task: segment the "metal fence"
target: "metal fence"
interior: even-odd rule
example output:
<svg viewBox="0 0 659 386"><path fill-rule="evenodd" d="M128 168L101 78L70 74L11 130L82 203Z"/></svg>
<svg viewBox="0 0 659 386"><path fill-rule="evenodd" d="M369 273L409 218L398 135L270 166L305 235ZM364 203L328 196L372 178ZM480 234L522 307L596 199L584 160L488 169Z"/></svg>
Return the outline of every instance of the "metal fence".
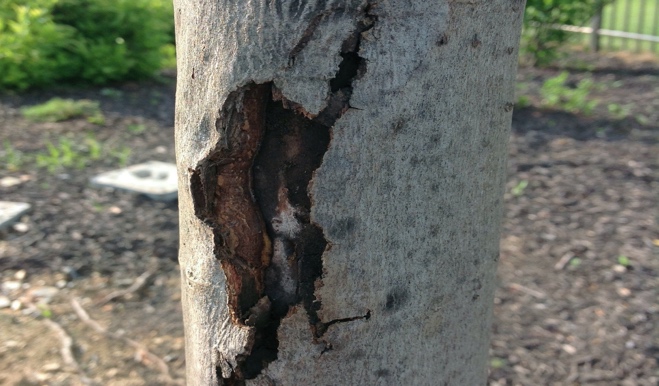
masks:
<svg viewBox="0 0 659 386"><path fill-rule="evenodd" d="M601 49L618 50L651 51L659 54L659 0L615 0L603 6L599 6L594 16L590 27L564 26L559 27L566 31L590 34L590 46L595 52Z"/></svg>

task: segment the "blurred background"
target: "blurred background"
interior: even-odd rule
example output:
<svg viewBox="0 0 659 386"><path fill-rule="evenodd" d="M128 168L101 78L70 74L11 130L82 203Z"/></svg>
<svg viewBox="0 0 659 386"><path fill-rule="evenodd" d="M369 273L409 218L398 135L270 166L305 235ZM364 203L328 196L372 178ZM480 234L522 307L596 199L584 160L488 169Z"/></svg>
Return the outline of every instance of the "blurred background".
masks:
<svg viewBox="0 0 659 386"><path fill-rule="evenodd" d="M178 231L177 206L168 168L174 161L175 49L172 6L169 0L0 0L0 385L141 385L182 384L185 371L177 257ZM659 385L659 287L658 176L659 156L659 0L528 0L526 9L510 145L503 229L491 347L489 385Z"/></svg>

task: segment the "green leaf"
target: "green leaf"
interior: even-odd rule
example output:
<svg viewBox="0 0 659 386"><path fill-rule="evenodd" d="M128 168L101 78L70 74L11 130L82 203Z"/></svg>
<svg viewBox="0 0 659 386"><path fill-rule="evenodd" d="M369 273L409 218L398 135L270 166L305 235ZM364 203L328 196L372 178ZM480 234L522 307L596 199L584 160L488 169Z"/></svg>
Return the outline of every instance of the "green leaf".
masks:
<svg viewBox="0 0 659 386"><path fill-rule="evenodd" d="M619 255L617 259L619 265L621 265L625 267L629 267L630 265L630 260L627 256L623 255Z"/></svg>

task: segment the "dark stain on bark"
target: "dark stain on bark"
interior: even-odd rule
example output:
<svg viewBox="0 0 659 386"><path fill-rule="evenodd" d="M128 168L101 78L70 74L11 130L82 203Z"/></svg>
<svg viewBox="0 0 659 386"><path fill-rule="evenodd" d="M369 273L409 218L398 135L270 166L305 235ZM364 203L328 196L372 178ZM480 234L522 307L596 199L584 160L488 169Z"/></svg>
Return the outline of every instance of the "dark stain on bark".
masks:
<svg viewBox="0 0 659 386"><path fill-rule="evenodd" d="M380 369L375 372L375 375L380 378L387 377L391 375L391 374L390 370L386 369Z"/></svg>
<svg viewBox="0 0 659 386"><path fill-rule="evenodd" d="M477 34L475 34L472 39L471 42L471 46L474 48L478 48L482 43Z"/></svg>
<svg viewBox="0 0 659 386"><path fill-rule="evenodd" d="M436 43L437 46L443 46L447 44L448 44L448 36L446 33L442 33Z"/></svg>
<svg viewBox="0 0 659 386"><path fill-rule="evenodd" d="M403 288L397 287L391 290L390 290L386 297L385 303L383 307L385 311L391 312L395 312L401 309L405 304L409 298L409 294L407 290Z"/></svg>

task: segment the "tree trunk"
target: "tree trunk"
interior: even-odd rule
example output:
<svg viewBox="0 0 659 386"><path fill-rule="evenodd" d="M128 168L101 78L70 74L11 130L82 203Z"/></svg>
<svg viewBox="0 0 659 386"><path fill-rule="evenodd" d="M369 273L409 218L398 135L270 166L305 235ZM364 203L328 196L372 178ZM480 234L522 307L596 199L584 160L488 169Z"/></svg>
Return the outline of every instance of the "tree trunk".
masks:
<svg viewBox="0 0 659 386"><path fill-rule="evenodd" d="M176 134L179 181L182 286L188 384L193 385L481 385L485 383L508 136L514 98L513 87L524 2L520 0L455 0L451 1L401 0L290 0L175 0L178 65Z"/></svg>

